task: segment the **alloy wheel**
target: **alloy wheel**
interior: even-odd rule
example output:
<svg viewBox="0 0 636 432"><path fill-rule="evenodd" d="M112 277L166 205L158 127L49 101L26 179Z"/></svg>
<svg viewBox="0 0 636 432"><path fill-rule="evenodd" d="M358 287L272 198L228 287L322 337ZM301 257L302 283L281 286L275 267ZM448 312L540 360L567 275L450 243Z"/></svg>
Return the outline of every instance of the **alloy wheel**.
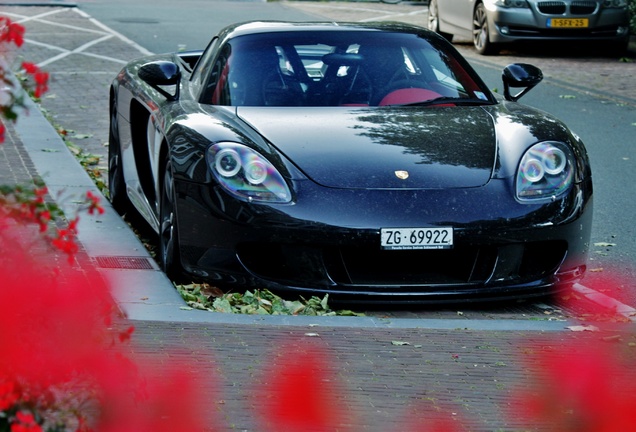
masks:
<svg viewBox="0 0 636 432"><path fill-rule="evenodd" d="M161 261L162 266L168 277L174 280L178 278L181 274L180 260L179 255L179 247L176 212L176 197L170 160L165 165L162 186L160 206L160 220L159 245Z"/></svg>
<svg viewBox="0 0 636 432"><path fill-rule="evenodd" d="M489 39L489 34L488 21L484 5L480 3L475 9L473 23L473 40L476 50L481 54L487 54L491 52L493 47Z"/></svg>
<svg viewBox="0 0 636 432"><path fill-rule="evenodd" d="M108 158L108 189L111 202L116 211L123 215L131 209L131 204L127 196L122 164L120 144L118 138L117 123L117 116L116 111L112 108L111 115L109 133Z"/></svg>

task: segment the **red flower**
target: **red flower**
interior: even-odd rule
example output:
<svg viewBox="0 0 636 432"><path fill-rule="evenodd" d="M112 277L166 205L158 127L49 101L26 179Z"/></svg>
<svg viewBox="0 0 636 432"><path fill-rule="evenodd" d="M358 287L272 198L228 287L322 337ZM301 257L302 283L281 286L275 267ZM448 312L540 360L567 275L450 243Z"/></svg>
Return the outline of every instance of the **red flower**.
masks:
<svg viewBox="0 0 636 432"><path fill-rule="evenodd" d="M65 229L57 228L57 236L52 240L52 244L59 250L68 254L71 261L73 256L79 249L79 247L75 241L77 233L77 225L79 222L79 217L77 217L68 222L68 227Z"/></svg>
<svg viewBox="0 0 636 432"><path fill-rule="evenodd" d="M345 396L338 385L337 376L324 351L318 347L301 344L294 344L282 349L280 353L273 355L272 370L266 372L266 377L271 377L272 381L264 384L254 393L257 400L255 404L260 408L260 418L264 421L259 430L268 431L309 431L348 430L346 424L349 423L344 407L338 399Z"/></svg>
<svg viewBox="0 0 636 432"><path fill-rule="evenodd" d="M89 206L88 211L91 215L95 213L96 212L101 215L105 212L104 208L101 206L100 202L100 198L92 193L91 191L87 191L86 196Z"/></svg>
<svg viewBox="0 0 636 432"><path fill-rule="evenodd" d="M135 329L133 325L126 330L127 331L121 332L120 331L119 338L120 342L124 342L129 341Z"/></svg>
<svg viewBox="0 0 636 432"><path fill-rule="evenodd" d="M24 69L27 74L33 75L39 72L39 68L36 64L29 62L23 62L22 64L22 68Z"/></svg>
<svg viewBox="0 0 636 432"><path fill-rule="evenodd" d="M7 410L14 406L19 399L19 394L16 388L15 382L11 381L7 381L0 383L0 412Z"/></svg>
<svg viewBox="0 0 636 432"><path fill-rule="evenodd" d="M24 39L24 35L25 29L22 25L12 22L9 18L5 17L0 17L0 43L3 42L13 43L19 47L23 45Z"/></svg>
<svg viewBox="0 0 636 432"><path fill-rule="evenodd" d="M19 410L16 414L16 422L11 424L11 432L41 432L42 430L40 426L35 421L34 417L32 413L25 413Z"/></svg>
<svg viewBox="0 0 636 432"><path fill-rule="evenodd" d="M36 86L34 92L34 96L38 98L48 91L48 85L49 75L47 72L43 72L36 64L28 62L23 62L22 67L26 73L32 76L35 82Z"/></svg>
<svg viewBox="0 0 636 432"><path fill-rule="evenodd" d="M34 74L34 77L36 84L41 85L46 85L48 82L49 77L49 73L47 72L46 72L39 71Z"/></svg>
<svg viewBox="0 0 636 432"><path fill-rule="evenodd" d="M33 192L35 196L34 202L38 204L43 204L45 200L45 197L48 192L48 191L47 187L39 187L41 188L36 188Z"/></svg>
<svg viewBox="0 0 636 432"><path fill-rule="evenodd" d="M40 232L45 232L48 228L48 224L51 219L51 215L50 211L46 210L41 212L40 212L38 216L38 221L40 228Z"/></svg>
<svg viewBox="0 0 636 432"><path fill-rule="evenodd" d="M596 338L579 339L564 343L560 340L558 348L537 352L537 358L528 359L533 368L536 382L520 391L512 405L515 418L524 420L529 427L541 424L550 425L550 430L557 432L607 432L631 430L636 422L636 386L631 371L633 367L627 359L631 354L627 351L622 353L620 345L611 345Z"/></svg>

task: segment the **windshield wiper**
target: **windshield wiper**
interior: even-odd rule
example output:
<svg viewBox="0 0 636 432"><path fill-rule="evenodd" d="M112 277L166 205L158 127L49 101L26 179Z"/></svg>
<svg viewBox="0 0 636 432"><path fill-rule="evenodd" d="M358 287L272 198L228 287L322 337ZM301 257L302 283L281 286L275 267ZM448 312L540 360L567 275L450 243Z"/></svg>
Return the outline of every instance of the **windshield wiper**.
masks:
<svg viewBox="0 0 636 432"><path fill-rule="evenodd" d="M489 105L493 103L488 100L473 98L462 98L442 96L433 99L419 102L405 104L400 106L430 106L444 104L475 106L478 105Z"/></svg>

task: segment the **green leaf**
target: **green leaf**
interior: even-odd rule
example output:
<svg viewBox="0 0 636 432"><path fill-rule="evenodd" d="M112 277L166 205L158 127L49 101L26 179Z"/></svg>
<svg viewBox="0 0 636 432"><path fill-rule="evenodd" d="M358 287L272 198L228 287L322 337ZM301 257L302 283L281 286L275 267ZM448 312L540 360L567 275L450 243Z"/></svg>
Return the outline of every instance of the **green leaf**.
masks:
<svg viewBox="0 0 636 432"><path fill-rule="evenodd" d="M321 302L321 305L324 310L327 311L329 310L328 302L329 294L325 294L325 295Z"/></svg>
<svg viewBox="0 0 636 432"><path fill-rule="evenodd" d="M217 311L218 312L229 313L233 313L233 310L231 305L228 299L226 298L216 298L213 303L213 309Z"/></svg>

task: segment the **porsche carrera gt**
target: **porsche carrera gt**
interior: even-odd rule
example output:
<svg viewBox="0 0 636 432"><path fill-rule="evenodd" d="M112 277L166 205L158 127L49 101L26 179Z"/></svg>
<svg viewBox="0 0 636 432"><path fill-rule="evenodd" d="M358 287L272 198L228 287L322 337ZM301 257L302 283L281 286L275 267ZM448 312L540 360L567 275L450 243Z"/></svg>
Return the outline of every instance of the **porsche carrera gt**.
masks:
<svg viewBox="0 0 636 432"><path fill-rule="evenodd" d="M463 57L444 38L426 29L395 23L314 23L248 22L224 28L203 51L162 54L131 61L118 75L110 88L109 192L113 206L121 213L137 211L159 236L159 260L168 275L207 281L222 288L258 287L304 294L327 294L342 301L443 302L537 296L577 281L585 273L592 219L592 174L584 143L564 123L545 112L523 105L517 100L542 80L541 70L526 64L512 64L503 70L504 95L493 94Z"/></svg>

